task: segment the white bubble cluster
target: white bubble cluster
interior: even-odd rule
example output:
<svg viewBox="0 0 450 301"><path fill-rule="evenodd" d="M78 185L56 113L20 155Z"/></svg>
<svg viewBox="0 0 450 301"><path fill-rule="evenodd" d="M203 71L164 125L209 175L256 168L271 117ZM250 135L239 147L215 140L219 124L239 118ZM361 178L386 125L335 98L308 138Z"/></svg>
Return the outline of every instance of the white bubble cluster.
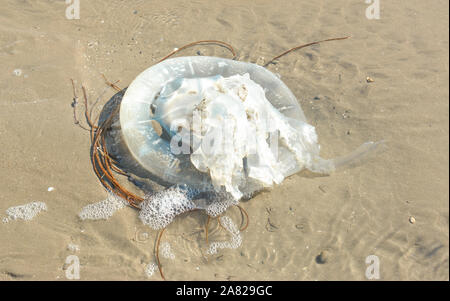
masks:
<svg viewBox="0 0 450 301"><path fill-rule="evenodd" d="M219 218L222 225L231 235L231 240L229 241L212 242L209 247L206 253L212 255L217 253L219 249L223 249L227 248L230 249L234 249L238 248L241 244L242 242L242 238L240 234L240 232L238 228L228 216L224 216Z"/></svg>
<svg viewBox="0 0 450 301"><path fill-rule="evenodd" d="M32 202L27 204L8 208L6 211L7 216L3 220L4 223L8 222L11 220L23 219L24 220L31 220L40 212L44 210L45 212L47 209L47 205L43 202Z"/></svg>
<svg viewBox="0 0 450 301"><path fill-rule="evenodd" d="M161 254L164 258L171 259L175 259L175 256L173 252L172 251L170 244L167 242L162 242L160 246L161 250Z"/></svg>
<svg viewBox="0 0 450 301"><path fill-rule="evenodd" d="M212 217L216 217L223 213L227 210L227 208L233 205L236 205L240 202L229 196L221 195L221 196L217 198L210 204L205 208L207 214Z"/></svg>
<svg viewBox="0 0 450 301"><path fill-rule="evenodd" d="M157 268L158 267L156 263L152 262L153 263L149 263L145 268L145 272L147 276L148 277L150 278L154 273Z"/></svg>
<svg viewBox="0 0 450 301"><path fill-rule="evenodd" d="M108 196L105 200L92 204L90 204L82 208L81 212L79 213L79 217L83 220L92 220L107 219L113 215L116 211L124 207L128 204L124 199L118 196L111 192L108 192Z"/></svg>
<svg viewBox="0 0 450 301"><path fill-rule="evenodd" d="M144 224L147 225L156 230L164 228L171 223L174 218L178 215L196 208L194 203L189 198L189 192L176 186L175 186L151 195L146 195L144 200L141 205L141 209L139 217Z"/></svg>

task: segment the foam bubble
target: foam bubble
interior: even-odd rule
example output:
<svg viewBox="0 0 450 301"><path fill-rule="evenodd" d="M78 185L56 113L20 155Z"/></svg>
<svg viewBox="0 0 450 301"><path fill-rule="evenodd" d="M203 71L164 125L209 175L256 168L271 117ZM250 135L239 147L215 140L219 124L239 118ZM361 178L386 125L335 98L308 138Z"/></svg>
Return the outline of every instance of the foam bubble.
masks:
<svg viewBox="0 0 450 301"><path fill-rule="evenodd" d="M234 249L238 248L241 244L242 242L242 238L240 232L238 228L228 216L223 216L219 218L222 225L231 235L231 240L229 241L212 242L209 247L206 253L212 255L217 253L219 249L223 249L227 248L230 249Z"/></svg>
<svg viewBox="0 0 450 301"><path fill-rule="evenodd" d="M79 217L83 220L92 220L107 219L113 215L117 210L121 209L127 205L127 201L111 192L108 192L108 196L105 200L92 204L90 204L82 208L81 212L79 213Z"/></svg>
<svg viewBox="0 0 450 301"><path fill-rule="evenodd" d="M190 192L177 186L174 186L160 192L150 195L151 194L146 195L144 200L141 205L141 209L139 217L144 224L147 225L156 230L164 228L171 223L174 218L178 215L196 208L194 203L190 200L189 195Z"/></svg>
<svg viewBox="0 0 450 301"><path fill-rule="evenodd" d="M196 191L190 196L194 203L197 210L198 209L205 210L207 214L212 217L216 217L220 215L226 211L228 207L239 204L239 201L233 198L233 196L222 187L215 189L212 185L200 190L200 189Z"/></svg>
<svg viewBox="0 0 450 301"><path fill-rule="evenodd" d="M156 193L146 195L141 205L141 209L139 217L144 224L156 230L167 227L173 220L177 216L185 212L196 209L205 210L207 214L212 217L216 217L224 213L230 206L236 205L240 202L233 198L234 197L223 188L217 191L207 189L203 190L190 188L185 185L177 185Z"/></svg>
<svg viewBox="0 0 450 301"><path fill-rule="evenodd" d="M171 249L171 247L169 243L167 242L162 242L160 246L161 250L161 254L164 258L171 259L175 259L175 256Z"/></svg>
<svg viewBox="0 0 450 301"><path fill-rule="evenodd" d="M212 197L213 197L213 202L208 205L205 209L207 214L211 216L212 217L216 217L220 215L226 211L228 207L239 204L239 201L233 198L230 194L224 193L214 193Z"/></svg>
<svg viewBox="0 0 450 301"><path fill-rule="evenodd" d="M152 262L153 263L149 263L145 268L145 272L147 276L148 277L150 278L154 273L155 271L158 267L156 263Z"/></svg>
<svg viewBox="0 0 450 301"><path fill-rule="evenodd" d="M40 212L44 210L45 212L47 209L47 205L43 202L32 202L27 204L8 208L6 211L7 217L3 218L3 222L5 223L10 221L11 220L23 219L24 220L31 220Z"/></svg>

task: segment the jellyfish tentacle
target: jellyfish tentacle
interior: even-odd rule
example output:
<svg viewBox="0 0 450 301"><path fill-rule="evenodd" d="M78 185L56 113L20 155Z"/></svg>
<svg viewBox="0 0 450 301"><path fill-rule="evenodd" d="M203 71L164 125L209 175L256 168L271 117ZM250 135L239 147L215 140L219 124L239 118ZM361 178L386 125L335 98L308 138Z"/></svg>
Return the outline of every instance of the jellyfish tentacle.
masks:
<svg viewBox="0 0 450 301"><path fill-rule="evenodd" d="M266 67L272 63L276 60L289 53L296 50L310 46L318 44L325 42L331 41L344 40L349 38L352 36L348 36L344 37L332 38L319 41L312 42L294 47L278 55L270 60L265 64L264 63L264 67Z"/></svg>
<svg viewBox="0 0 450 301"><path fill-rule="evenodd" d="M236 53L233 47L229 44L225 42L217 40L201 40L199 41L193 42L185 45L179 48L174 50L170 53L161 59L158 63L163 61L184 49L197 45L202 44L216 44L224 47L228 49L232 54L234 60L236 57Z"/></svg>
<svg viewBox="0 0 450 301"><path fill-rule="evenodd" d="M158 267L160 274L163 280L166 280L162 270L162 268L159 256L159 249L161 238L166 228L163 228L158 235L158 237L156 245L156 249L155 253Z"/></svg>
<svg viewBox="0 0 450 301"><path fill-rule="evenodd" d="M240 211L242 216L243 216L243 221L246 220L246 222L245 226L241 227L240 230L241 232L246 230L249 225L250 219L249 221L249 216L245 209L243 208L239 205L234 205L238 207ZM245 219L244 217L245 215Z"/></svg>
<svg viewBox="0 0 450 301"><path fill-rule="evenodd" d="M115 82L114 83L109 81L103 73L101 74L106 84L114 89L118 92L122 91L122 89L116 85L116 84L121 81L119 80L118 80Z"/></svg>
<svg viewBox="0 0 450 301"><path fill-rule="evenodd" d="M208 237L208 229L211 217L208 214L207 219L205 226L205 235L206 243L209 244Z"/></svg>
<svg viewBox="0 0 450 301"><path fill-rule="evenodd" d="M73 92L72 106L73 110L73 114L74 124L78 126L84 130L90 131L90 129L89 129L80 123L77 116L77 110L76 110L78 103L78 95L77 95L75 86L74 81L73 79L70 79L71 81Z"/></svg>
<svg viewBox="0 0 450 301"><path fill-rule="evenodd" d="M113 171L123 175L127 175L123 171L112 162L111 159L106 150L106 146L104 136L105 129L109 127L115 114L117 114L118 110L117 107L111 114L101 125L97 126L92 121L91 117L91 112L88 106L87 92L84 86L82 86L85 108L85 116L88 123L91 128L90 130L91 138L91 161L95 173L104 187L108 190L115 193L126 200L132 207L139 208L138 204L144 199L128 191L120 185L113 175Z"/></svg>

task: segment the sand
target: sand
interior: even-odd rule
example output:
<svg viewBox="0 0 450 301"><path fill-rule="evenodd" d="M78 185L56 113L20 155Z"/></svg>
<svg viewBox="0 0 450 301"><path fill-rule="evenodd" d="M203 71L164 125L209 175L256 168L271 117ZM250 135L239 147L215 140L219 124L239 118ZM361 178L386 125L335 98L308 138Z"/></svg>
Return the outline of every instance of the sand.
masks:
<svg viewBox="0 0 450 301"><path fill-rule="evenodd" d="M104 84L101 73L124 88L141 72L175 48L200 39L224 40L237 48L239 60L260 63L296 45L326 38L352 35L352 39L323 44L289 54L268 69L279 74L297 97L310 123L316 126L324 158L346 154L367 140L386 140L387 149L361 166L328 176L314 177L303 173L288 178L281 185L260 194L243 204L250 217L250 225L242 234L242 246L235 250L221 250L215 255L207 255L203 228L206 218L204 214L194 213L177 218L166 231L162 241L169 243L175 258L162 258L166 279L174 280L366 280L367 257L374 254L379 259L379 280L449 280L449 118L448 1L381 1L380 19L367 20L365 12L368 5L363 1L258 1L254 3L239 1L80 1L80 20L67 20L65 1L25 1L3 0L0 12L0 185L0 221L8 208L32 202L45 202L48 208L30 221L19 220L0 224L0 280L66 280L67 256L75 255L80 259L80 280L161 280L157 272L147 278L146 267L153 263L156 232L142 225L134 208L123 208L107 221L81 221L77 215L84 206L105 199L107 195L92 171L89 155L89 134L73 124L71 79L86 86L91 102L100 97L103 104L115 93ZM201 46L184 51L181 55L211 55L229 57L225 49L211 46ZM213 222L210 239L225 239ZM239 210L230 209L227 215L239 223Z"/></svg>

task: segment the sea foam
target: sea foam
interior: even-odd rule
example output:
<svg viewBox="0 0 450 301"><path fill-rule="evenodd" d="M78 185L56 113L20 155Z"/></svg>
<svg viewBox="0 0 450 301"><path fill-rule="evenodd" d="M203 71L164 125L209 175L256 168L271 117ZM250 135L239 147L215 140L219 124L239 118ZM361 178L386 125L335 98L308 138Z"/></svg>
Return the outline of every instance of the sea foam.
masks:
<svg viewBox="0 0 450 301"><path fill-rule="evenodd" d="M113 215L116 211L125 207L128 203L122 198L118 196L111 192L108 192L108 195L106 199L102 201L96 203L90 204L82 208L81 212L79 213L79 217L83 220L94 220L107 219Z"/></svg>
<svg viewBox="0 0 450 301"><path fill-rule="evenodd" d="M32 202L27 204L8 208L6 211L7 217L3 218L3 222L6 223L12 220L22 219L28 221L33 219L39 212L48 210L47 209L47 205L43 202Z"/></svg>

